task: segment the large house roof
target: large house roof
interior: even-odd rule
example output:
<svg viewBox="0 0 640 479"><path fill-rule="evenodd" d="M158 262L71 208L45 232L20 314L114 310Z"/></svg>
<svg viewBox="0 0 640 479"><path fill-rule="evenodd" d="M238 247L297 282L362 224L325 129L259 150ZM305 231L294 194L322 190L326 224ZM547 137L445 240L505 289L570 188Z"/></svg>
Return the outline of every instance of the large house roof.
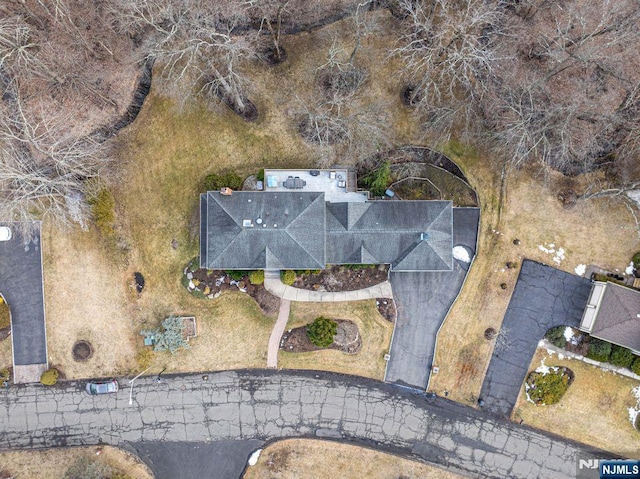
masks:
<svg viewBox="0 0 640 479"><path fill-rule="evenodd" d="M219 192L209 192L201 195L201 266L210 269L323 269L327 264L388 263L396 271L450 271L453 265L452 248L452 203L448 201L386 201L335 203L325 202L324 194L319 192L234 192L230 195L223 195Z"/></svg>
<svg viewBox="0 0 640 479"><path fill-rule="evenodd" d="M452 269L452 203L448 201L374 201L363 203L327 203L327 262L331 264L358 263L391 264L394 271L448 271Z"/></svg>
<svg viewBox="0 0 640 479"><path fill-rule="evenodd" d="M603 293L595 320L590 334L598 338L626 347L635 351L640 351L640 291L625 287L612 282L607 282Z"/></svg>
<svg viewBox="0 0 640 479"><path fill-rule="evenodd" d="M201 195L201 266L210 269L319 269L325 267L325 209L324 194L316 192L280 192L274 193L252 192L234 192L229 197L218 192L208 192Z"/></svg>

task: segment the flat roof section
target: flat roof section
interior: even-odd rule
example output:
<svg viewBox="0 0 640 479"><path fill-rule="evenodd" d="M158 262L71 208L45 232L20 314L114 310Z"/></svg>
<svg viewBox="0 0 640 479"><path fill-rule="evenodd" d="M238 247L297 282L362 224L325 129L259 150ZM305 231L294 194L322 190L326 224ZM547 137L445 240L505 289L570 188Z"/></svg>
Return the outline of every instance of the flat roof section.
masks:
<svg viewBox="0 0 640 479"><path fill-rule="evenodd" d="M368 198L367 192L362 192L348 191L350 186L356 187L348 184L348 171L344 169L320 170L275 170L265 169L265 192L286 191L323 192L325 195L325 200L332 203L339 202L365 202ZM285 186L285 184L294 185L295 189ZM318 175L312 175L311 171L318 172ZM304 184L300 189L300 182L304 182ZM301 181L294 181L297 179Z"/></svg>

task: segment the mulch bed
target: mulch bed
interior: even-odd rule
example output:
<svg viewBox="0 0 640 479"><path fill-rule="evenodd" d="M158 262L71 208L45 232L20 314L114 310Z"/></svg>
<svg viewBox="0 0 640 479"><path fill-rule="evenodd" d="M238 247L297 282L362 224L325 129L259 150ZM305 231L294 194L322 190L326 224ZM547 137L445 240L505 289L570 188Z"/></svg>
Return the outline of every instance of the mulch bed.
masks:
<svg viewBox="0 0 640 479"><path fill-rule="evenodd" d="M251 296L258 304L263 312L267 315L273 315L278 314L280 303L280 299L268 292L263 285L254 285L250 283L247 275L244 275L240 281L233 281L223 270L213 270L199 269L193 270L187 269L185 274L191 274L191 278L187 277L189 281L197 280L197 287L204 296L210 299L214 299L226 291L238 291L245 292Z"/></svg>
<svg viewBox="0 0 640 479"><path fill-rule="evenodd" d="M395 305L393 300L389 298L376 298L376 304L378 311L381 315L384 318L388 321L393 323L396 318L396 310Z"/></svg>
<svg viewBox="0 0 640 479"><path fill-rule="evenodd" d="M297 276L293 286L297 288L318 291L336 292L357 290L373 286L382 283L388 279L388 265L378 265L372 268L350 269L343 266L334 266L324 270L320 270L316 275L312 272L302 274Z"/></svg>
<svg viewBox="0 0 640 479"><path fill-rule="evenodd" d="M79 362L83 362L91 358L93 352L93 348L90 342L84 340L80 340L75 343L72 349L72 356L75 361Z"/></svg>
<svg viewBox="0 0 640 479"><path fill-rule="evenodd" d="M337 333L334 339L334 343L327 348L321 348L313 344L308 338L305 325L300 327L285 331L280 342L280 349L285 351L294 353L316 351L326 349L332 349L341 351L347 354L354 354L360 351L362 343L358 328L354 322L348 320L332 319L338 324Z"/></svg>

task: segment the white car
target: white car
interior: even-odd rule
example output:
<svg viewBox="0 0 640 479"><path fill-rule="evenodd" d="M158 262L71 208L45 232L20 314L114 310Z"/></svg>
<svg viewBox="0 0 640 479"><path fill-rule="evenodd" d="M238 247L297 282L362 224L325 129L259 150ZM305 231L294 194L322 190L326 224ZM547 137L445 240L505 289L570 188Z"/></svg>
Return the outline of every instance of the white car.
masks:
<svg viewBox="0 0 640 479"><path fill-rule="evenodd" d="M12 233L10 228L6 226L0 226L0 241L10 241L12 238Z"/></svg>

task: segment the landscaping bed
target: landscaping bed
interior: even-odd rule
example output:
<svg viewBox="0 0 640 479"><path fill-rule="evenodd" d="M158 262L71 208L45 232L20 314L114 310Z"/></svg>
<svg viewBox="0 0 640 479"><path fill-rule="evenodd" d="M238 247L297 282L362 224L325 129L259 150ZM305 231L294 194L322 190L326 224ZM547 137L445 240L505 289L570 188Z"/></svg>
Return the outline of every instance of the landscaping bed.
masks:
<svg viewBox="0 0 640 479"><path fill-rule="evenodd" d="M378 311L383 318L390 322L394 322L396 318L396 311L395 304L393 299L387 298L376 298L376 306Z"/></svg>
<svg viewBox="0 0 640 479"><path fill-rule="evenodd" d="M307 325L287 330L282 337L280 343L280 349L289 352L295 353L317 351L327 349L334 349L349 354L354 354L360 351L362 345L361 338L357 325L353 322L348 320L333 319L337 324L337 330L333 344L325 348L319 347L312 343L307 334Z"/></svg>
<svg viewBox="0 0 640 479"><path fill-rule="evenodd" d="M183 280L183 284L194 296L198 296L210 299L214 299L218 297L226 291L238 291L249 294L257 303L265 314L270 315L274 315L278 313L280 304L280 299L274 296L265 289L263 284L252 284L249 278L249 272L226 272L222 270L209 270L196 267L198 262L193 262L184 270Z"/></svg>
<svg viewBox="0 0 640 479"><path fill-rule="evenodd" d="M309 271L296 271L296 278L292 286L297 288L315 291L337 292L344 291L352 291L367 288L381 283L388 280L389 265L336 265L324 270Z"/></svg>
<svg viewBox="0 0 640 479"><path fill-rule="evenodd" d="M470 186L465 176L457 165L442 153L423 147L408 146L382 153L360 162L357 167L359 188L368 190L373 197L383 196L388 188L396 194L392 199L415 200L451 200L457 207L473 207L478 206L477 194Z"/></svg>
<svg viewBox="0 0 640 479"><path fill-rule="evenodd" d="M525 383L525 387L527 400L537 405L550 405L558 403L564 395L575 378L573 371L566 367L548 367L543 365L529 374Z"/></svg>

